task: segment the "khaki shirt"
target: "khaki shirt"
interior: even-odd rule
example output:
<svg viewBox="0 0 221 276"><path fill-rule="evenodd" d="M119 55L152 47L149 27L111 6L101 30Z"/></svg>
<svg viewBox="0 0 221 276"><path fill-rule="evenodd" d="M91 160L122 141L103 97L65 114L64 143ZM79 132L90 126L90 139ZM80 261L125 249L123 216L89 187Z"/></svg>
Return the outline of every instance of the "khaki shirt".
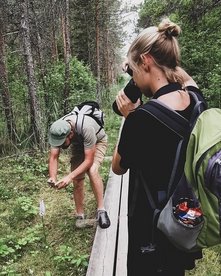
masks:
<svg viewBox="0 0 221 276"><path fill-rule="evenodd" d="M82 138L77 135L75 135L73 140L73 144L79 144L81 140L82 141L85 149L91 148L97 143L102 140L105 141L107 141L107 135L105 132L104 128L103 127L100 131L100 127L94 119L89 116L85 115L84 118L82 130ZM73 114L73 115L66 116L64 117L66 121L71 121L74 126L77 118L77 115Z"/></svg>

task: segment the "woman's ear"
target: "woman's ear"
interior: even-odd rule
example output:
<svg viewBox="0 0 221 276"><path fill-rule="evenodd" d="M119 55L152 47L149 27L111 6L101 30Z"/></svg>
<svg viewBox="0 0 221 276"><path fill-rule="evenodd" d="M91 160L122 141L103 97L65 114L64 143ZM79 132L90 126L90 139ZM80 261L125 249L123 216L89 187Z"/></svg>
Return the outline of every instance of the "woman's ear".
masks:
<svg viewBox="0 0 221 276"><path fill-rule="evenodd" d="M148 64L148 66L151 62L152 64L152 56L149 54L142 54L141 56L141 60L143 64Z"/></svg>
<svg viewBox="0 0 221 276"><path fill-rule="evenodd" d="M152 61L152 56L149 54L145 54L141 55L141 57L142 65L145 71L148 72L149 72L149 67L152 63L153 59Z"/></svg>

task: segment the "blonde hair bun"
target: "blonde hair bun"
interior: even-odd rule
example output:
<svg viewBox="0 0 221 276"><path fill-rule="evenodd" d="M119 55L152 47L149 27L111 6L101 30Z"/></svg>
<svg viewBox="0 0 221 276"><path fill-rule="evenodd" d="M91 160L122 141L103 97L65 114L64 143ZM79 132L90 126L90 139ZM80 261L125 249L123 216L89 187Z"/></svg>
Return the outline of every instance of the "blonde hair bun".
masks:
<svg viewBox="0 0 221 276"><path fill-rule="evenodd" d="M164 32L166 36L170 38L178 36L181 32L181 28L176 24L171 21L169 20L171 19L166 18L162 20L158 27L158 31L160 32Z"/></svg>

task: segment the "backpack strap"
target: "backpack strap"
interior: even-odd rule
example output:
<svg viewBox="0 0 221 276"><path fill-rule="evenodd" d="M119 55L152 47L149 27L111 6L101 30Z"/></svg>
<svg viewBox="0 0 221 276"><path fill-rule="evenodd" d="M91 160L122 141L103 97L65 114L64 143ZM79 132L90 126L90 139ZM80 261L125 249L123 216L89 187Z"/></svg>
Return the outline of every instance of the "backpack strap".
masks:
<svg viewBox="0 0 221 276"><path fill-rule="evenodd" d="M181 138L178 144L175 157L172 171L168 185L167 194L167 198L168 200L173 191L178 175L178 167L180 163L180 156L183 149L187 143L189 136L199 114L206 109L206 104L203 100L199 99L195 92L188 91L191 97L194 99L195 103L191 116L190 121L189 121L177 112L167 106L160 101L155 99L150 100L148 103L137 108L146 112L152 116L175 133Z"/></svg>
<svg viewBox="0 0 221 276"><path fill-rule="evenodd" d="M190 129L192 130L199 115L200 114L205 110L207 109L207 105L205 101L202 97L203 96L196 96L199 94L196 92L194 92L190 90L188 92L193 99L194 99L195 103L189 123L190 125Z"/></svg>
<svg viewBox="0 0 221 276"><path fill-rule="evenodd" d="M152 225L151 240L151 244L155 244L156 240L155 239L155 231L157 223L158 218L160 213L160 210L155 203L155 202L146 182L144 178L143 174L141 170L137 170L136 172L135 181L135 186L136 186L135 192L137 192L136 190L138 190L138 186L141 184L143 187L149 203L153 211ZM135 204L135 202L131 202L134 204ZM133 207L135 207L134 205Z"/></svg>
<svg viewBox="0 0 221 276"><path fill-rule="evenodd" d="M188 92L195 102L195 103L191 116L190 121L189 121L177 112L166 105L162 102L158 100L154 99L151 99L148 103L143 105L139 107L138 108L148 113L163 124L165 125L179 136L182 138L188 137L186 133L190 134L191 131L199 114L203 112L207 107L207 106L205 102L202 97L198 96L198 92L189 91Z"/></svg>
<svg viewBox="0 0 221 276"><path fill-rule="evenodd" d="M90 116L93 111L93 107L92 107L88 105L84 105L80 108L77 106L74 108L72 112L74 112L76 115L75 129L76 131L79 135L82 135L83 124L84 122L85 115L89 115Z"/></svg>
<svg viewBox="0 0 221 276"><path fill-rule="evenodd" d="M88 116L95 120L96 122L100 127L98 131L97 130L96 135L100 132L103 127L103 112L100 121L97 116L101 116L98 109L94 106L89 104L85 104L81 106L77 106L73 109L72 113L76 114L77 120L76 118L75 128L76 132L80 135L82 135L82 130L85 117L86 116ZM96 117L96 112L99 113Z"/></svg>
<svg viewBox="0 0 221 276"><path fill-rule="evenodd" d="M165 197L168 199L170 195L174 185L176 177L177 177L177 169L179 165L180 161L180 156L184 143L187 139L190 133L190 125L188 120L175 111L171 109L158 100L152 99L154 100L151 100L146 104L138 108L146 112L152 116L167 127L181 138L177 147L176 153L175 157L172 171L168 185L168 188L166 192L165 190Z"/></svg>
<svg viewBox="0 0 221 276"><path fill-rule="evenodd" d="M186 119L178 113L167 106L158 100L153 99L148 102L148 103L137 108L148 113L152 116L170 129L183 139L186 135L186 134L189 129L189 123L187 119Z"/></svg>

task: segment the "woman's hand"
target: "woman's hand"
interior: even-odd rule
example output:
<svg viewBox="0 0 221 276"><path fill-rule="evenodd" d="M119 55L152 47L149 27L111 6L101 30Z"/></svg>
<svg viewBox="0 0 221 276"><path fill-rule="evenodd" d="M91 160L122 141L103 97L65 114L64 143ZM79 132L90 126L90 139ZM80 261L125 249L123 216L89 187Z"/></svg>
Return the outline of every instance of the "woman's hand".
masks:
<svg viewBox="0 0 221 276"><path fill-rule="evenodd" d="M139 98L136 103L132 103L130 99L126 96L123 90L120 90L117 96L116 97L116 101L118 108L122 115L126 118L130 112L133 112L141 103Z"/></svg>

